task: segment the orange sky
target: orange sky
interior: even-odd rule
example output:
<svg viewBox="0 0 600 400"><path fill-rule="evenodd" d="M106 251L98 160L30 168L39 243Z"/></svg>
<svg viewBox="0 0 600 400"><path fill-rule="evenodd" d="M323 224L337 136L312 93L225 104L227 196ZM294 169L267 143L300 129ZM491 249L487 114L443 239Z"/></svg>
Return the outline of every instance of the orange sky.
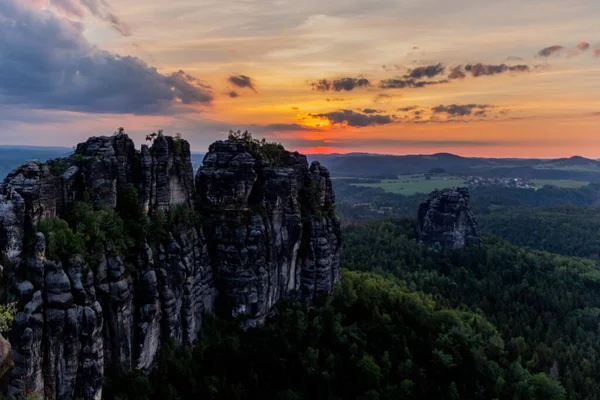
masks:
<svg viewBox="0 0 600 400"><path fill-rule="evenodd" d="M0 6L0 16L8 46L0 46L0 60L36 46L9 26L31 18L58 25L56 38L43 47L70 59L70 64L58 65L53 57L14 69L19 73L52 62L58 73L40 87L41 101L29 86L2 92L2 69L0 65L1 144L71 145L91 135L109 134L122 125L139 142L151 131L161 128L167 133L179 132L200 152L230 129L246 129L302 152L372 152L398 154L449 152L466 156L523 157L600 156L600 37L595 35L600 6L596 1L477 1L408 0L336 1L239 0L224 2L213 0L127 0L97 9L86 8L79 0L8 0L8 6ZM135 56L148 65L129 69L123 56ZM172 86L173 95L151 90L158 80ZM128 87L129 73L152 76ZM66 88L82 98L80 102L65 99ZM63 38L67 37L74 49L65 54ZM109 88L108 82L121 73L126 75ZM143 108L134 106L140 101L149 105ZM124 106L110 106L113 99ZM141 85L150 89L136 93ZM30 75L22 79L37 82Z"/></svg>

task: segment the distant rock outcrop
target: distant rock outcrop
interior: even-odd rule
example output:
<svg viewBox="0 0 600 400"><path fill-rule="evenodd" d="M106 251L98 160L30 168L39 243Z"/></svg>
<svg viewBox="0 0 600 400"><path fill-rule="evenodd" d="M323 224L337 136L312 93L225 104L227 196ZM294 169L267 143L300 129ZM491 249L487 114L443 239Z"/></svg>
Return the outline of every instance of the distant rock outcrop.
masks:
<svg viewBox="0 0 600 400"><path fill-rule="evenodd" d="M192 343L201 327L204 313L215 313L215 300L219 297L220 311L226 316L246 315L247 326L262 322L280 299L292 296L308 302L330 292L339 274L341 243L340 225L334 213L334 197L328 171L316 162L309 167L304 155L282 151L277 163L270 162L243 140L220 141L212 145L195 180L187 141L158 135L151 147L143 146L139 152L126 134L110 137L94 137L77 146L74 156L44 163L30 162L11 173L0 187L0 232L1 270L0 301L18 303L19 311L15 316L10 336L14 366L7 379L6 394L20 400L32 393L46 399L101 399L104 372L139 368L147 372L154 368L161 345L169 340L182 344ZM158 237L142 237L126 260L109 238L94 250L93 263L78 253L52 260L47 253L47 238L36 230L39 222L48 218L67 216L75 201L83 201L118 209L128 188L133 188L143 213L155 215L183 206L195 211L199 219L171 225Z"/></svg>
<svg viewBox="0 0 600 400"><path fill-rule="evenodd" d="M440 191L436 190L430 194L426 200L419 205L417 225L419 241L436 249L457 249L464 248L470 245L479 245L481 241L476 220L470 208L470 196L467 188L449 188Z"/></svg>

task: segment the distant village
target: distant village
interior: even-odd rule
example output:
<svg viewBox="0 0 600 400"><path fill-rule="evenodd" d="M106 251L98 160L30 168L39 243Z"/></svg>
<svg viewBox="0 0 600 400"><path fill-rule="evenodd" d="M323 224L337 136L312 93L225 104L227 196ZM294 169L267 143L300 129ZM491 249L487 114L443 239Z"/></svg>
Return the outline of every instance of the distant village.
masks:
<svg viewBox="0 0 600 400"><path fill-rule="evenodd" d="M527 178L514 177L510 178L506 177L492 177L468 176L467 181L468 185L472 187L481 187L494 186L514 188L534 188L535 186L533 182Z"/></svg>

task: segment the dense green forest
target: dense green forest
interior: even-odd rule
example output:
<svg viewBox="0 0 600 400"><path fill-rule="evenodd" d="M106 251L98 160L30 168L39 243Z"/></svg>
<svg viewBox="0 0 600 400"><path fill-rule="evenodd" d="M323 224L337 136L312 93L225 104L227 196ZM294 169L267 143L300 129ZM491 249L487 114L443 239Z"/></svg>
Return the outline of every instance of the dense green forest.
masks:
<svg viewBox="0 0 600 400"><path fill-rule="evenodd" d="M463 307L483 315L498 329L503 340L513 343L519 342L521 360L526 368L533 372L545 372L561 381L571 399L594 398L600 391L600 385L596 378L600 372L597 360L600 349L600 292L600 270L596 262L591 260L577 259L516 247L496 238L486 236L483 247L441 254L430 252L415 242L414 219L403 219L376 222L348 227L345 232L345 267L349 269L375 272L392 276L403 282L412 290L428 293L440 304L446 307Z"/></svg>
<svg viewBox="0 0 600 400"><path fill-rule="evenodd" d="M568 257L514 246L494 237L484 237L484 246L445 253L432 252L416 242L414 219L404 218L348 225L345 229L344 273L334 295L320 307L306 308L297 304L282 304L277 314L264 325L244 331L238 329L235 322L210 319L193 348L166 347L154 375L147 377L135 372L109 380L104 391L111 398L134 399L194 398L337 399L354 398L369 399L414 398L451 399L455 398L504 399L593 399L600 390L598 357L600 353L600 271L595 261Z"/></svg>
<svg viewBox="0 0 600 400"><path fill-rule="evenodd" d="M479 226L484 232L488 232L498 236L516 245L526 246L559 254L565 255L600 259L600 207L592 207L561 206L563 207L533 208L518 207L512 208L503 208L478 217Z"/></svg>
<svg viewBox="0 0 600 400"><path fill-rule="evenodd" d="M262 326L242 331L234 323L210 319L193 347L178 349L170 346L163 350L158 369L154 375L147 377L137 372L109 380L105 386L105 397L119 399L182 399L195 398L218 399L461 399L563 399L566 391L559 383L543 372L530 372L523 363L522 355L528 351L522 338L504 340L496 328L479 313L445 307L434 301L430 295L414 291L395 279L372 274L346 271L332 298L322 308L309 310L297 304L283 304L275 317Z"/></svg>

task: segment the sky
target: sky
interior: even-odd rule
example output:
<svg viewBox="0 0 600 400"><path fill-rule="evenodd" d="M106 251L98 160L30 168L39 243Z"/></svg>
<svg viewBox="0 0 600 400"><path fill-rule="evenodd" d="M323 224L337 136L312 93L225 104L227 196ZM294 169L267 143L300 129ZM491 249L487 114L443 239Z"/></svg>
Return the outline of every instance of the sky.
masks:
<svg viewBox="0 0 600 400"><path fill-rule="evenodd" d="M195 151L204 152L212 141L224 138L228 130L245 130L305 153L334 153L365 152L395 154L425 154L448 152L465 156L550 158L577 155L600 159L600 33L597 28L600 6L598 0L419 0L293 0L0 0L0 144L71 146L91 136L108 135L123 126L139 145L148 133L161 129L167 134L181 133Z"/></svg>

